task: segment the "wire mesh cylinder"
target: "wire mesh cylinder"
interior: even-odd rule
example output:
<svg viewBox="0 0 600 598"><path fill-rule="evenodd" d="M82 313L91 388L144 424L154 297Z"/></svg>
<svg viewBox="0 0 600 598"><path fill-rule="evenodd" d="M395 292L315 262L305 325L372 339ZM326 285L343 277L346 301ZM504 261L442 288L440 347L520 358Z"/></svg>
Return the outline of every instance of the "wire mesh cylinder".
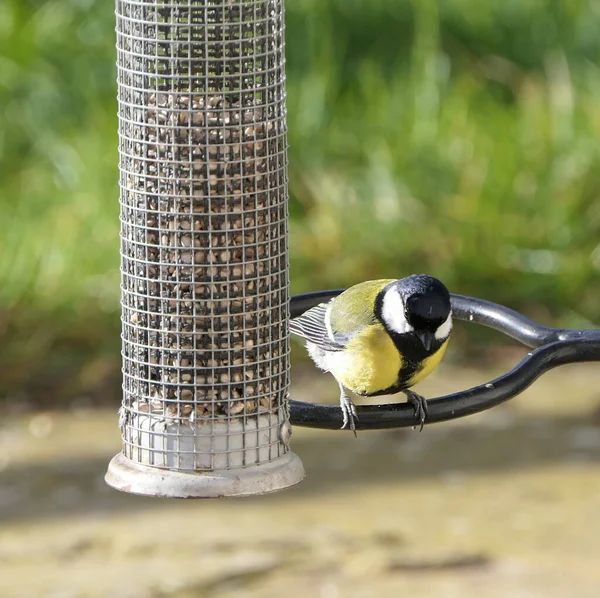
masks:
<svg viewBox="0 0 600 598"><path fill-rule="evenodd" d="M187 495L242 494L268 491L294 484L303 477L301 464L289 450L288 395L289 389L287 187L283 0L191 0L153 1L116 0L120 158L123 384L121 419L123 453L112 461L107 478L110 485L135 492L176 496L182 494L164 486L181 484L182 473L192 474L195 490L190 492L190 476L184 477ZM143 485L131 486L132 471L144 477ZM178 473L169 478L165 469Z"/></svg>

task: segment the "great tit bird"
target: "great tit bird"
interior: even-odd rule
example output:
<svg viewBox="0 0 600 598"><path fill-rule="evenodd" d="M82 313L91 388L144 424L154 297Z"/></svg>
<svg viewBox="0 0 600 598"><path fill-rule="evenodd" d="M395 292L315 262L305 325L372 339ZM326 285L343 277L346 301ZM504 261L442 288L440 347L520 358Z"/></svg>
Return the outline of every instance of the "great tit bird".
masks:
<svg viewBox="0 0 600 598"><path fill-rule="evenodd" d="M428 275L418 274L398 280L391 279L368 281L355 285L329 301L310 309L290 322L290 331L304 339L309 354L318 367L334 376L340 387L340 403L343 415L343 430L347 425L356 434L357 411L346 391L367 397L403 392L414 407L415 415L422 429L427 412L427 401L409 388L429 375L437 366L444 355L452 328L450 295L446 287L438 280Z"/></svg>

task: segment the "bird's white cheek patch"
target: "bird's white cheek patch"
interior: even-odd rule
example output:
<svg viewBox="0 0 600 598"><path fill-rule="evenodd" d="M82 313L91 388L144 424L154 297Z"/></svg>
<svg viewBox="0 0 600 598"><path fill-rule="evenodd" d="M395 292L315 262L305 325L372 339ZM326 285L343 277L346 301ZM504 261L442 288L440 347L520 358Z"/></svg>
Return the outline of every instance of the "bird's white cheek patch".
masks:
<svg viewBox="0 0 600 598"><path fill-rule="evenodd" d="M390 289L385 294L383 298L382 311L382 318L387 327L392 331L400 334L404 334L413 330L413 328L406 319L404 313L404 305L401 297L395 289Z"/></svg>
<svg viewBox="0 0 600 598"><path fill-rule="evenodd" d="M445 322L439 326L435 333L435 339L440 340L446 339L449 335L452 329L452 319L450 314Z"/></svg>

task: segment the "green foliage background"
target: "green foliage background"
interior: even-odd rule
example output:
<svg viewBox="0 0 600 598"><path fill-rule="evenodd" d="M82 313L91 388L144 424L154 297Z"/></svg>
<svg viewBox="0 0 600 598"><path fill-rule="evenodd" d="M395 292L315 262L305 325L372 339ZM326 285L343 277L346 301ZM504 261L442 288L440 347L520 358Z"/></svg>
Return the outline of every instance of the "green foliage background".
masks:
<svg viewBox="0 0 600 598"><path fill-rule="evenodd" d="M287 30L292 292L349 285L364 279L427 271L444 279L452 290L498 300L549 322L585 326L600 321L600 4L592 0L295 0L287 2ZM4 0L0 5L0 390L8 398L27 394L35 401L45 393L75 396L118 376L118 233L114 21L111 4L103 0Z"/></svg>

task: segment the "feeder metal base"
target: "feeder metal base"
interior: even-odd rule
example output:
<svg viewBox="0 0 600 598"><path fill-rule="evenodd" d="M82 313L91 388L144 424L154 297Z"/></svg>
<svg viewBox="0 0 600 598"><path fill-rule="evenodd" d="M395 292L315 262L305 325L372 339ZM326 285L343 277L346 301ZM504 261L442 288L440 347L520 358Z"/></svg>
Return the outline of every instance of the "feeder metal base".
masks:
<svg viewBox="0 0 600 598"><path fill-rule="evenodd" d="M288 451L284 456L265 464L236 469L201 472L184 472L157 468L138 464L119 453L111 460L105 478L106 483L115 489L133 494L165 498L214 498L247 496L264 494L284 489L297 484L304 479L305 473L302 463L297 455Z"/></svg>

